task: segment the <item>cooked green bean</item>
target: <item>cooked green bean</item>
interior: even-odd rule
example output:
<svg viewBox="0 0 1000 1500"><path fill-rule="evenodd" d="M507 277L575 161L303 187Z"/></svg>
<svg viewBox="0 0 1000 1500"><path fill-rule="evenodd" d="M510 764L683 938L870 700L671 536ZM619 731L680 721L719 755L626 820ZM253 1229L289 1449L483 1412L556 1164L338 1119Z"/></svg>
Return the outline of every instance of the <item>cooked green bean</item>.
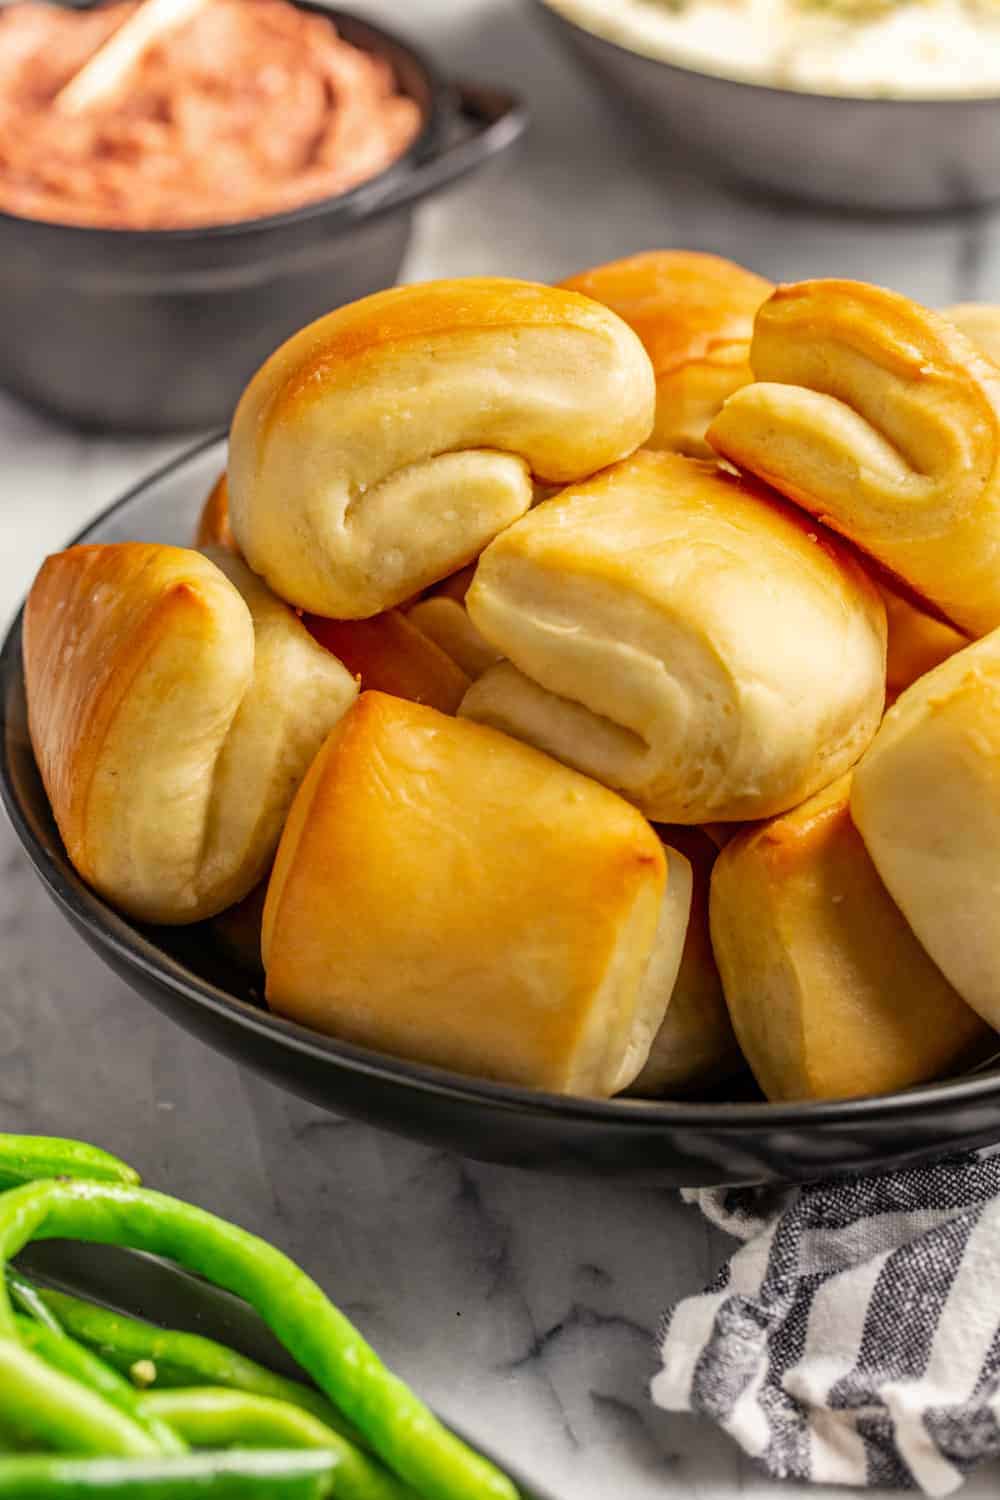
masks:
<svg viewBox="0 0 1000 1500"><path fill-rule="evenodd" d="M76 1380L125 1414L148 1432L159 1452L166 1454L187 1452L187 1445L166 1422L143 1409L140 1395L126 1379L89 1350L58 1329L53 1329L24 1317L16 1317L16 1329L21 1346L36 1353L51 1367Z"/></svg>
<svg viewBox="0 0 1000 1500"><path fill-rule="evenodd" d="M278 1374L202 1335L168 1330L48 1288L35 1287L36 1294L65 1331L127 1377L140 1365L151 1365L155 1377L144 1383L159 1389L199 1387L226 1387L290 1404L309 1413L359 1447L368 1443L318 1390Z"/></svg>
<svg viewBox="0 0 1000 1500"><path fill-rule="evenodd" d="M59 1452L138 1457L159 1454L159 1446L144 1426L74 1379L49 1366L40 1356L18 1344L15 1329L10 1330L16 1336L0 1338L0 1426L19 1439L43 1444Z"/></svg>
<svg viewBox="0 0 1000 1500"><path fill-rule="evenodd" d="M12 1304L41 1324L58 1333L62 1331L58 1320L52 1311L45 1305L38 1288L10 1266L6 1268L6 1279Z"/></svg>
<svg viewBox="0 0 1000 1500"><path fill-rule="evenodd" d="M250 1302L320 1388L355 1422L387 1464L418 1492L435 1500L515 1500L517 1491L507 1478L443 1427L419 1399L383 1366L371 1348L307 1275L274 1247L206 1212L149 1190L112 1184L50 1180L15 1189L0 1199L0 1261L10 1260L33 1238L65 1238L128 1246L167 1256ZM13 1318L5 1286L0 1283L0 1334L13 1331Z"/></svg>
<svg viewBox="0 0 1000 1500"><path fill-rule="evenodd" d="M413 1492L372 1458L347 1444L342 1437L310 1414L289 1404L224 1388L192 1388L148 1393L140 1399L144 1411L168 1424L193 1446L217 1449L236 1446L241 1448L314 1449L335 1453L338 1460L334 1488L337 1500L413 1500Z"/></svg>
<svg viewBox="0 0 1000 1500"><path fill-rule="evenodd" d="M140 1181L139 1174L125 1163L99 1148L79 1142L52 1137L0 1134L0 1191L40 1179L65 1177L137 1185Z"/></svg>
<svg viewBox="0 0 1000 1500"><path fill-rule="evenodd" d="M187 1500L187 1496L208 1500L326 1500L336 1494L332 1487L335 1465L331 1455L315 1452L234 1452L139 1460L117 1459L70 1459L41 1456L0 1457L0 1500L103 1500Z"/></svg>

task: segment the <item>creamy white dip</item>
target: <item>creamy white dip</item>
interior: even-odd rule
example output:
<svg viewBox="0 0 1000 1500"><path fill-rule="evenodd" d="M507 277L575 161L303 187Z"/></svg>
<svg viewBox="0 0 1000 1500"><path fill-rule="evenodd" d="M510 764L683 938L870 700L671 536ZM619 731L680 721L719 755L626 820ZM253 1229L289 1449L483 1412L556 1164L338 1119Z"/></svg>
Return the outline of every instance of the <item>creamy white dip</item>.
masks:
<svg viewBox="0 0 1000 1500"><path fill-rule="evenodd" d="M638 52L715 74L811 92L848 95L924 97L1000 94L1000 3L996 0L827 0L547 0L552 6L583 27Z"/></svg>

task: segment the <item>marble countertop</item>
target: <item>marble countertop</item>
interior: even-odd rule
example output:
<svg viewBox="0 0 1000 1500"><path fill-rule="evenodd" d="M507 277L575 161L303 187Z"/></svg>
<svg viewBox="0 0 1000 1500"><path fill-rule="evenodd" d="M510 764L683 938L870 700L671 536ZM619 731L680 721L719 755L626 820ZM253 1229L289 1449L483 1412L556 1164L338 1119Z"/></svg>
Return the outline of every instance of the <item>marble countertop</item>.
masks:
<svg viewBox="0 0 1000 1500"><path fill-rule="evenodd" d="M701 1500L776 1500L806 1492L760 1479L729 1442L701 1422L658 1414L646 1400L656 1321L665 1304L705 1283L727 1245L670 1191L550 1179L470 1162L326 1116L216 1056L147 1007L101 966L51 908L5 822L0 821L0 1127L66 1134L96 1140L132 1159L150 1182L204 1204L277 1241L310 1268L394 1365L432 1402L518 1461L563 1500L652 1500L665 1494ZM457 76L515 80L533 106L534 129L516 156L421 211L406 276L489 272L548 279L633 250L671 244L728 253L774 278L836 273L887 282L929 303L1000 296L1000 219L981 213L961 218L877 220L799 212L731 196L635 133L552 43L527 0L383 0L363 7L419 35ZM83 438L0 397L0 621L12 612L41 557L148 468L178 449L178 442ZM969 1500L997 1494L996 1469L968 1483Z"/></svg>

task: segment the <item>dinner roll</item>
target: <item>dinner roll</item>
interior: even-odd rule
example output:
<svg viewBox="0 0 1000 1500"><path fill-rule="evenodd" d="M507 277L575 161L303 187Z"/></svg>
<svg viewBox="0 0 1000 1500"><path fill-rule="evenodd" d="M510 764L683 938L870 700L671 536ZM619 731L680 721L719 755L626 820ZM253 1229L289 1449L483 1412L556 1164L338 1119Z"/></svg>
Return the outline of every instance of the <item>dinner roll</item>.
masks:
<svg viewBox="0 0 1000 1500"><path fill-rule="evenodd" d="M465 598L476 569L471 565L431 589L407 607L408 619L451 657L472 681L500 659L499 654L473 625L465 605Z"/></svg>
<svg viewBox="0 0 1000 1500"><path fill-rule="evenodd" d="M994 1026L1000 1028L1000 925L997 921L997 895L1000 890L1000 630L957 653L909 688L891 709L856 772L852 798L853 817L879 873L921 943L968 1004Z"/></svg>
<svg viewBox="0 0 1000 1500"><path fill-rule="evenodd" d="M709 428L708 442L731 462L758 475L856 543L950 623L974 636L1000 625L1000 372L951 322L895 293L851 281L819 280L779 288L758 313L750 354L756 382L733 394Z"/></svg>
<svg viewBox="0 0 1000 1500"><path fill-rule="evenodd" d="M675 454L644 452L542 504L496 539L482 556L466 601L473 622L507 659L472 684L460 713L520 737L627 795L653 820L684 824L759 818L791 807L853 764L873 736L883 708L886 614L876 590L856 561L816 525L760 487L735 478L710 463Z"/></svg>
<svg viewBox="0 0 1000 1500"><path fill-rule="evenodd" d="M943 315L954 324L989 358L995 363L1000 364L1000 306L993 304L965 302L944 308Z"/></svg>
<svg viewBox="0 0 1000 1500"><path fill-rule="evenodd" d="M359 680L362 688L377 690L429 705L452 715L457 711L471 680L452 657L424 633L400 610L393 609L367 620L336 621L313 615L303 615L303 621L316 640L334 654Z"/></svg>
<svg viewBox="0 0 1000 1500"><path fill-rule="evenodd" d="M741 1047L763 1091L772 1101L841 1098L887 1092L929 1080L962 1065L990 1033L926 955L880 880L849 814L850 774L786 815L739 834L718 857L711 886L711 935L731 1017Z"/></svg>
<svg viewBox="0 0 1000 1500"><path fill-rule="evenodd" d="M622 799L528 747L486 728L386 695L366 692L328 739L302 785L283 833L265 905L262 945L269 1005L278 1013L346 1040L461 1072L561 1092L608 1096L631 1082L645 1061L675 980L687 923L690 880L638 813Z"/></svg>
<svg viewBox="0 0 1000 1500"><path fill-rule="evenodd" d="M194 542L198 548L217 546L235 553L239 551L230 526L227 476L225 472L220 475L208 496L199 517Z"/></svg>
<svg viewBox="0 0 1000 1500"><path fill-rule="evenodd" d="M714 1085L742 1068L742 1059L731 1025L709 934L709 890L711 873L718 851L714 842L702 829L674 826L657 830L675 852L684 855L691 868L693 880L690 917L678 974L672 990L670 1002L643 1069L628 1092L636 1096L649 1097L686 1094Z"/></svg>
<svg viewBox="0 0 1000 1500"><path fill-rule="evenodd" d="M743 267L715 255L679 250L649 251L600 266L570 278L561 284L608 306L635 330L649 353L656 376L656 413L654 430L646 446L683 452L695 456L712 456L705 439L706 428L728 395L752 379L748 355L754 316L774 288L770 282Z"/></svg>
<svg viewBox="0 0 1000 1500"><path fill-rule="evenodd" d="M520 281L474 278L394 288L335 311L292 337L256 374L240 402L232 425L228 473L231 525L244 556L284 599L316 613L344 619L375 615L462 567L533 502L533 478L560 484L579 479L632 452L651 432L655 391L650 362L635 334L609 310L576 294Z"/></svg>
<svg viewBox="0 0 1000 1500"><path fill-rule="evenodd" d="M338 660L314 641L293 611L277 599L240 560L220 550L210 556L166 545L126 544L74 547L46 560L28 596L24 627L25 678L32 745L67 852L81 875L112 903L141 920L162 923L193 923L240 901L268 869L291 799L314 754L358 692L354 680Z"/></svg>
<svg viewBox="0 0 1000 1500"><path fill-rule="evenodd" d="M887 663L887 701L892 702L917 679L969 643L969 638L941 621L918 609L894 590L883 583L879 587L886 608L888 632Z"/></svg>

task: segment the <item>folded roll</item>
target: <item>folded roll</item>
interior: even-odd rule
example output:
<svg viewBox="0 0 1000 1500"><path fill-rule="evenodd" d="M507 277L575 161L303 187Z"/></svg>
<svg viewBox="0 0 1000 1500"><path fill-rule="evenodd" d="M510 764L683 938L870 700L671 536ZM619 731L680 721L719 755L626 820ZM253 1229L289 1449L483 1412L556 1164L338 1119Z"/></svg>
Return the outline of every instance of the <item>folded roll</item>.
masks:
<svg viewBox="0 0 1000 1500"><path fill-rule="evenodd" d="M315 639L334 654L359 680L363 690L378 690L428 705L447 713L456 713L471 681L456 660L431 639L401 611L393 609L367 620L336 621L313 615L303 615L303 621Z"/></svg>
<svg viewBox="0 0 1000 1500"><path fill-rule="evenodd" d="M728 260L713 255L680 250L649 251L584 271L561 284L608 306L635 330L649 353L656 376L656 417L649 447L683 452L695 456L712 456L705 439L705 430L727 397L752 378L748 355L755 313L774 289L771 282Z"/></svg>
<svg viewBox="0 0 1000 1500"><path fill-rule="evenodd" d="M995 1027L1000 1028L1000 926L997 921L997 893L1000 888L1000 630L959 652L907 689L886 716L876 738L856 770L851 804L853 817L880 876L925 949L969 1005Z"/></svg>
<svg viewBox="0 0 1000 1500"><path fill-rule="evenodd" d="M581 478L633 451L650 434L655 387L649 360L635 334L607 308L573 293L520 281L471 278L395 288L340 309L306 328L279 349L250 382L234 416L228 473L231 525L243 555L283 598L315 613L343 619L375 615L462 567L533 502L533 479L562 484Z"/></svg>
<svg viewBox="0 0 1000 1500"><path fill-rule="evenodd" d="M465 605L465 598L475 570L473 564L427 592L406 609L409 620L454 660L471 681L500 659L499 653L485 639L472 623Z"/></svg>
<svg viewBox="0 0 1000 1500"><path fill-rule="evenodd" d="M944 316L964 333L976 347L996 364L1000 364L1000 305L968 302L953 305L942 310Z"/></svg>
<svg viewBox="0 0 1000 1500"><path fill-rule="evenodd" d="M240 900L266 873L295 790L323 739L357 695L356 683L340 662L315 642L292 610L273 595L240 560L220 550L210 556L177 547L126 543L75 547L47 559L29 593L23 629L30 739L66 850L81 875L115 905L141 920L163 923L197 922Z"/></svg>
<svg viewBox="0 0 1000 1500"><path fill-rule="evenodd" d="M738 835L717 858L711 889L711 935L733 1024L743 1053L767 1097L772 1100L828 1099L888 1092L933 1079L970 1061L991 1033L927 956L883 885L849 816L850 774L788 814Z"/></svg>
<svg viewBox="0 0 1000 1500"><path fill-rule="evenodd" d="M646 451L542 504L492 543L481 559L466 601L473 622L507 659L472 684L460 713L518 736L623 793L656 821L687 824L760 818L793 806L853 765L875 732L883 708L886 612L860 564L816 525L766 491L698 459Z"/></svg>
<svg viewBox="0 0 1000 1500"><path fill-rule="evenodd" d="M887 666L887 701L891 703L910 685L956 652L969 644L969 638L943 622L918 609L887 585L881 584L880 589L886 607L888 631Z"/></svg>
<svg viewBox="0 0 1000 1500"><path fill-rule="evenodd" d="M702 829L674 826L657 830L672 850L685 856L692 869L691 911L681 961L666 1015L653 1042L647 1062L628 1092L640 1098L688 1094L715 1084L740 1071L744 1063L731 1025L719 974L712 950L709 928L709 893L711 873L718 853L717 846Z"/></svg>
<svg viewBox="0 0 1000 1500"><path fill-rule="evenodd" d="M562 1092L607 1096L630 1083L645 1062L676 977L688 916L690 872L682 858L664 850L649 825L625 801L546 757L493 731L384 694L365 693L328 739L301 787L283 834L265 905L262 945L269 1003L276 1012L350 1041L465 1073Z"/></svg>
<svg viewBox="0 0 1000 1500"><path fill-rule="evenodd" d="M222 472L206 499L197 524L195 539L195 545L200 548L209 547L220 547L235 553L239 552L230 524L227 474Z"/></svg>
<svg viewBox="0 0 1000 1500"><path fill-rule="evenodd" d="M780 287L758 313L750 352L755 382L734 393L709 428L708 441L725 458L762 478L853 541L947 621L970 635L982 635L1000 624L1000 372L951 322L895 293L849 281L821 280Z"/></svg>

